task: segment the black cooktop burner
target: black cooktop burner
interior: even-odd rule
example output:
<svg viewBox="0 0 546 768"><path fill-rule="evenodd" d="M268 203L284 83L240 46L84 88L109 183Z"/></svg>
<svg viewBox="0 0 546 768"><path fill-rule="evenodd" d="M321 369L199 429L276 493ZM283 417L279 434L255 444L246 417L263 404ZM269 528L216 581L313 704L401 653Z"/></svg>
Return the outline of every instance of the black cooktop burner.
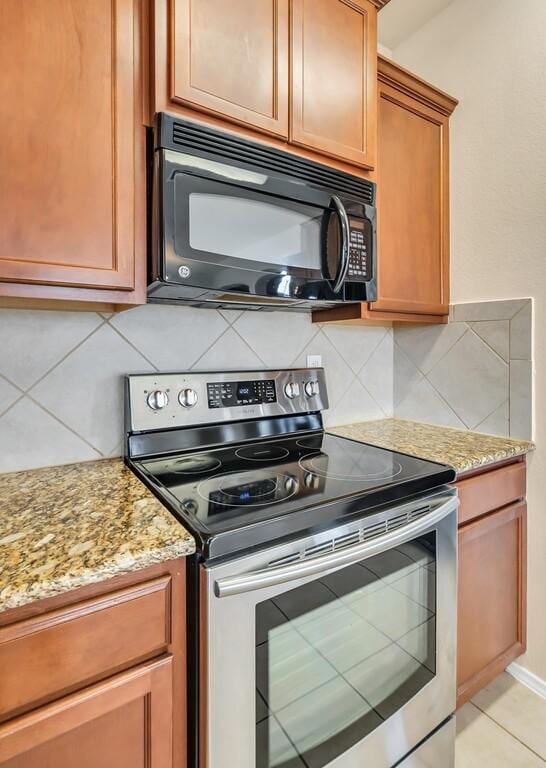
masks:
<svg viewBox="0 0 546 768"><path fill-rule="evenodd" d="M239 458L259 462L266 462L284 458L289 456L289 450L279 445L259 443L260 444L246 446L239 448L235 451L235 455Z"/></svg>
<svg viewBox="0 0 546 768"><path fill-rule="evenodd" d="M181 458L175 459L170 462L170 471L176 474L199 474L207 472L210 473L221 467L221 462L218 457L207 454L198 454L194 455L190 454Z"/></svg>
<svg viewBox="0 0 546 768"><path fill-rule="evenodd" d="M233 507L238 508L248 506L270 505L285 500L294 494L298 488L291 477L264 471L263 472L255 471L249 479L249 472L236 472L201 482L197 487L197 492L209 505L209 514L213 514L217 507Z"/></svg>
<svg viewBox="0 0 546 768"><path fill-rule="evenodd" d="M328 477L343 480L358 482L384 481L393 480L402 473L403 469L401 464L388 455L368 456L350 446L350 450L341 452L341 454L332 458L321 453L314 454L300 459L299 463L302 468L313 472L323 477Z"/></svg>
<svg viewBox="0 0 546 768"><path fill-rule="evenodd" d="M455 472L449 467L322 432L318 431L301 436L291 435L218 446L196 452L185 451L173 456L132 461L131 465L170 509L177 515L195 536L201 553L209 559L261 544L301 531L344 520L369 509L423 492L454 480Z"/></svg>

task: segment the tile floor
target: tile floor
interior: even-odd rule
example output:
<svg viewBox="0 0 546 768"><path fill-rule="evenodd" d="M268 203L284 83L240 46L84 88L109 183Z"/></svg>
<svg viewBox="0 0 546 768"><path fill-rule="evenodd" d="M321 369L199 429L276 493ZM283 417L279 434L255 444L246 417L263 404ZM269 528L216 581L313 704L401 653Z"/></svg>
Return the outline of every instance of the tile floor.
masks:
<svg viewBox="0 0 546 768"><path fill-rule="evenodd" d="M532 692L505 672L478 694L457 713L456 768L539 768L546 765L546 701Z"/></svg>

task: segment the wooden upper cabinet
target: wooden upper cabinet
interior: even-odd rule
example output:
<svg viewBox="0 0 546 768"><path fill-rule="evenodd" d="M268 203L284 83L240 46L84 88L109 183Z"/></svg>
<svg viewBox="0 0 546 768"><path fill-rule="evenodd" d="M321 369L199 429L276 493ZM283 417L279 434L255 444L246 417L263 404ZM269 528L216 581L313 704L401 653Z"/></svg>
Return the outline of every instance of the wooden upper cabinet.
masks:
<svg viewBox="0 0 546 768"><path fill-rule="evenodd" d="M369 0L292 0L291 29L291 142L356 165L371 169L375 167L376 145L376 98L377 10Z"/></svg>
<svg viewBox="0 0 546 768"><path fill-rule="evenodd" d="M2 0L0 7L0 114L3 127L0 153L0 296L70 298L132 303L145 299L145 130L143 124L140 66L140 0Z"/></svg>
<svg viewBox="0 0 546 768"><path fill-rule="evenodd" d="M443 316L449 312L449 116L458 102L389 61L379 57L378 172L378 300L370 305L371 311Z"/></svg>
<svg viewBox="0 0 546 768"><path fill-rule="evenodd" d="M161 37L160 29L168 28L167 61L169 89L168 98L170 102L218 115L230 121L281 137L288 137L288 0L175 0L158 0L156 12L163 21L155 27ZM159 53L165 52L160 39L156 38ZM156 67L163 69L165 62L156 62Z"/></svg>

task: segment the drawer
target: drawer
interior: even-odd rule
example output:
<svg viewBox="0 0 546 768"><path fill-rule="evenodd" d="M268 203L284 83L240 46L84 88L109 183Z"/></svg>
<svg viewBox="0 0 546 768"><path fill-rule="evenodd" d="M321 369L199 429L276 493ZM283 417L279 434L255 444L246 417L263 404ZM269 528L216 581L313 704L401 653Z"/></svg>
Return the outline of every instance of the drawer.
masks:
<svg viewBox="0 0 546 768"><path fill-rule="evenodd" d="M165 576L0 628L0 720L20 713L143 661L166 652L170 639L171 576Z"/></svg>
<svg viewBox="0 0 546 768"><path fill-rule="evenodd" d="M525 497L526 489L526 466L524 460L519 462L488 471L482 473L457 482L460 504L458 518L459 526L489 512L500 508Z"/></svg>

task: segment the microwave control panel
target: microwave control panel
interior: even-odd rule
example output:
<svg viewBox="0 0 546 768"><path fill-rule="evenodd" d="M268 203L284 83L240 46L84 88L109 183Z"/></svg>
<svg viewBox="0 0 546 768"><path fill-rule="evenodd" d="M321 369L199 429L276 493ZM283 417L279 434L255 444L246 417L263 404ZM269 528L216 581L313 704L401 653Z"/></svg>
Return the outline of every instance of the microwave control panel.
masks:
<svg viewBox="0 0 546 768"><path fill-rule="evenodd" d="M349 258L348 279L352 282L366 282L371 279L370 256L368 252L368 245L371 241L370 232L371 228L368 220L349 218L350 235L349 246Z"/></svg>

